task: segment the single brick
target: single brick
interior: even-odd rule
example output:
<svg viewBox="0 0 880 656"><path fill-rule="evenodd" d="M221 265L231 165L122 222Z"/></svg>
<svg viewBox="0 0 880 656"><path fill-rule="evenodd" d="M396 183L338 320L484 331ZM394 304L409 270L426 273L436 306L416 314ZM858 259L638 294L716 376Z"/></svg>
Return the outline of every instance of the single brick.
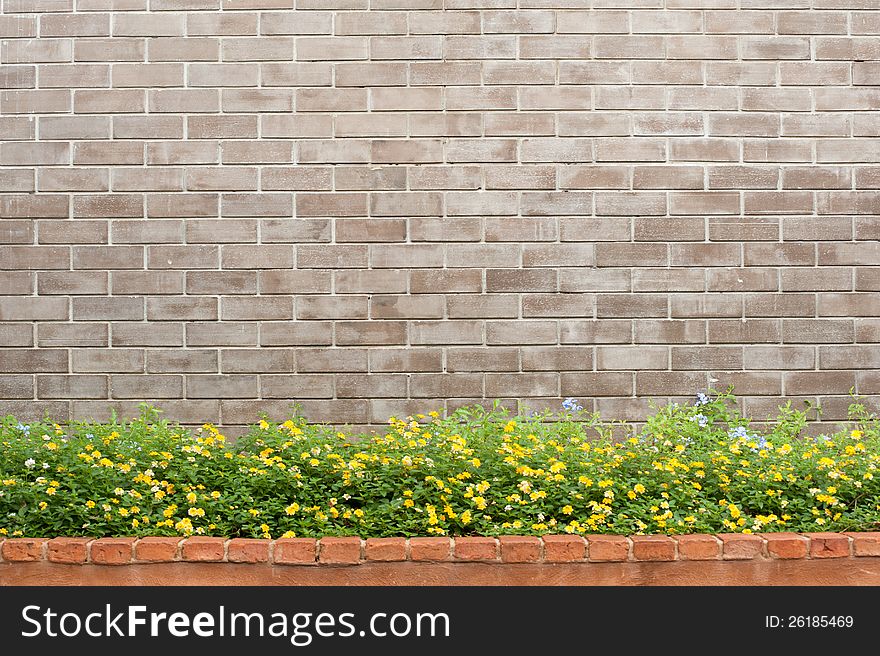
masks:
<svg viewBox="0 0 880 656"><path fill-rule="evenodd" d="M464 561L496 561L498 558L497 539L489 537L461 537L454 540L454 556L455 560Z"/></svg>
<svg viewBox="0 0 880 656"><path fill-rule="evenodd" d="M51 539L48 543L47 559L52 562L75 564L82 564L86 562L88 558L88 545L91 540L90 538L61 538Z"/></svg>
<svg viewBox="0 0 880 656"><path fill-rule="evenodd" d="M131 563L135 538L101 538L93 541L91 545L90 554L91 563L105 565L125 565Z"/></svg>
<svg viewBox="0 0 880 656"><path fill-rule="evenodd" d="M629 542L626 537L614 535L587 535L589 554L589 560L592 562L622 562L628 560L629 550Z"/></svg>
<svg viewBox="0 0 880 656"><path fill-rule="evenodd" d="M678 544L678 552L680 560L715 560L720 559L722 543L716 537L707 534L675 535L675 539Z"/></svg>
<svg viewBox="0 0 880 656"><path fill-rule="evenodd" d="M810 558L840 558L849 557L851 554L849 537L842 534L827 532L821 532L817 533L808 533L804 534L810 539Z"/></svg>
<svg viewBox="0 0 880 656"><path fill-rule="evenodd" d="M784 533L768 533L759 535L766 541L768 554L771 558L786 559L801 559L807 557L809 541L800 535L793 533Z"/></svg>
<svg viewBox="0 0 880 656"><path fill-rule="evenodd" d="M760 537L756 535L736 533L729 534L719 534L717 537L723 542L723 558L726 560L745 560L759 558L763 555L764 544L764 540Z"/></svg>
<svg viewBox="0 0 880 656"><path fill-rule="evenodd" d="M194 536L186 539L182 546L182 559L185 561L208 562L220 562L224 560L225 554L225 538L215 537Z"/></svg>
<svg viewBox="0 0 880 656"><path fill-rule="evenodd" d="M587 545L586 541L583 537L576 535L546 535L542 537L543 545L543 561L550 563L577 562L583 561L586 557L587 549Z"/></svg>
<svg viewBox="0 0 880 656"><path fill-rule="evenodd" d="M502 563L523 563L540 562L542 553L542 543L540 538L532 536L500 536L499 540Z"/></svg>
<svg viewBox="0 0 880 656"><path fill-rule="evenodd" d="M260 562L268 562L269 556L270 540L260 539L237 538L230 540L228 545L227 556L229 562L255 563Z"/></svg>
<svg viewBox="0 0 880 656"><path fill-rule="evenodd" d="M4 541L0 547L0 552L4 561L19 562L33 561L42 560L44 548L48 540L44 538L11 538Z"/></svg>
<svg viewBox="0 0 880 656"><path fill-rule="evenodd" d="M324 537L319 541L318 557L318 561L323 564L348 565L359 564L361 559L361 539L358 537Z"/></svg>
<svg viewBox="0 0 880 656"><path fill-rule="evenodd" d="M383 561L387 562L396 561L405 561L407 548L406 539L402 538L391 537L389 538L370 538L366 540L365 547L365 556L367 561Z"/></svg>
<svg viewBox="0 0 880 656"><path fill-rule="evenodd" d="M449 538L437 537L417 537L409 539L410 556L410 560L415 561L443 561L450 559L451 547L451 541Z"/></svg>
<svg viewBox="0 0 880 656"><path fill-rule="evenodd" d="M630 538L632 542L632 555L634 560L641 561L672 561L676 560L676 543L671 537L660 535L635 535Z"/></svg>
<svg viewBox="0 0 880 656"><path fill-rule="evenodd" d="M282 538L275 541L273 553L273 562L276 564L286 564L290 565L299 564L315 564L317 551L317 540L310 538Z"/></svg>
<svg viewBox="0 0 880 656"><path fill-rule="evenodd" d="M139 561L154 562L172 562L178 559L181 539L173 537L146 537L139 539L135 545L135 560Z"/></svg>
<svg viewBox="0 0 880 656"><path fill-rule="evenodd" d="M876 557L880 556L880 532L863 532L861 533L845 533L852 541L853 551L853 555L859 557Z"/></svg>

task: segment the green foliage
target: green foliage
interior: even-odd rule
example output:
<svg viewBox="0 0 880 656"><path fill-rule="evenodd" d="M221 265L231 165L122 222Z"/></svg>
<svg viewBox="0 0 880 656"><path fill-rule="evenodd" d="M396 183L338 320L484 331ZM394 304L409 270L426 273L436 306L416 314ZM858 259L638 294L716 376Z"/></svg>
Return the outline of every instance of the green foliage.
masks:
<svg viewBox="0 0 880 656"><path fill-rule="evenodd" d="M739 413L730 391L658 408L639 431L624 423L608 423L569 400L563 413L510 416L501 406L464 408L443 419L435 413L391 420L385 434L352 436L310 424L298 414L283 422L260 421L233 443L209 423L193 431L161 417L159 410L143 403L139 418L62 425L46 420L25 426L9 415L0 424L0 534L32 536L206 535L264 537L342 535L380 536L578 533L658 533L877 530L880 526L880 420L856 398L850 408L851 423L829 436L805 436L806 414L785 405L774 422L756 428Z"/></svg>

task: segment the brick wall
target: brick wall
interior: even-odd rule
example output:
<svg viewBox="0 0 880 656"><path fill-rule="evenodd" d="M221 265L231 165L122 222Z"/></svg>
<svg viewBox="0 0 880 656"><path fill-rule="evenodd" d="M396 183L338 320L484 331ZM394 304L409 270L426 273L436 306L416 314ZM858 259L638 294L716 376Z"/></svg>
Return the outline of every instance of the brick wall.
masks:
<svg viewBox="0 0 880 656"><path fill-rule="evenodd" d="M209 537L24 538L0 539L0 583L7 585L383 585L483 585L585 585L596 586L643 585L751 585L827 585L848 586L880 584L880 533L824 533L810 533L651 535L547 535L543 536L370 538L342 537L261 539Z"/></svg>
<svg viewBox="0 0 880 656"><path fill-rule="evenodd" d="M664 399L734 383L747 412L763 417L784 397L822 401L826 420L843 416L851 387L866 395L880 392L880 273L880 88L880 13L874 0L373 0L295 0L238 0L2 0L0 47L0 412L106 417L109 404L129 413L144 398L184 421L241 425L263 409L280 416L294 398L313 419L366 425L396 414L458 405L495 397L541 406L572 395L609 417L643 418L650 398Z"/></svg>

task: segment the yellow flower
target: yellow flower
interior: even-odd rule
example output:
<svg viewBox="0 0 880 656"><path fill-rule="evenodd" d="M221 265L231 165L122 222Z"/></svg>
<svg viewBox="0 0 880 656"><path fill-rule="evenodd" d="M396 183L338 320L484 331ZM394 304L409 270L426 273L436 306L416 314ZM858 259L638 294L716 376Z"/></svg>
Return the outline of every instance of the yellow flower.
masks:
<svg viewBox="0 0 880 656"><path fill-rule="evenodd" d="M204 509L195 507L191 507L188 511L189 516L194 517L201 517L205 515Z"/></svg>
<svg viewBox="0 0 880 656"><path fill-rule="evenodd" d="M248 510L249 514L250 514L255 517L259 515L260 515L260 511L252 508Z"/></svg>
<svg viewBox="0 0 880 656"><path fill-rule="evenodd" d="M39 503L39 509L42 510L43 510L48 506L47 502L43 501Z"/></svg>
<svg viewBox="0 0 880 656"><path fill-rule="evenodd" d="M287 515L292 515L296 513L300 508L300 506L298 503L294 502L286 507L285 511Z"/></svg>
<svg viewBox="0 0 880 656"><path fill-rule="evenodd" d="M281 537L284 538L295 538L296 536L295 532L290 530L284 532Z"/></svg>
<svg viewBox="0 0 880 656"><path fill-rule="evenodd" d="M94 508L96 506L95 502L91 500L87 500L85 503L85 506L90 509Z"/></svg>
<svg viewBox="0 0 880 656"><path fill-rule="evenodd" d="M573 507L570 505L565 505L562 509L562 513L565 515L571 515L573 511Z"/></svg>
<svg viewBox="0 0 880 656"><path fill-rule="evenodd" d="M642 484L638 483L633 488L633 490L637 493L643 493L647 490L646 489Z"/></svg>
<svg viewBox="0 0 880 656"><path fill-rule="evenodd" d="M270 425L269 424L269 423L264 420L260 420L259 425L260 428L264 430L268 429Z"/></svg>

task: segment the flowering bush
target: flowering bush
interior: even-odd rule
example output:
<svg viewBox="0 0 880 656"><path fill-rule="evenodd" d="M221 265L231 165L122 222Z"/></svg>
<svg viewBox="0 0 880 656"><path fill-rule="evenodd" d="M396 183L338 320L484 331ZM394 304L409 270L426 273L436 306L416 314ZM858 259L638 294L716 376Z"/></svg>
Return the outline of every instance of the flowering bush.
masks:
<svg viewBox="0 0 880 656"><path fill-rule="evenodd" d="M663 533L846 530L877 530L880 525L880 422L857 401L850 407L852 424L831 436L804 437L805 414L785 405L771 428L759 433L736 410L730 390L711 397L701 393L693 404L660 407L641 430L617 440L626 424L604 422L568 398L562 413L512 417L500 409L465 408L444 419L435 412L403 419L391 418L385 434L353 438L330 427L310 425L300 415L279 423L263 419L233 444L209 423L193 431L160 418L160 412L144 404L139 419L61 425L46 421L25 425L8 415L0 427L0 534L14 536L216 535L230 537L470 535L569 533Z"/></svg>

